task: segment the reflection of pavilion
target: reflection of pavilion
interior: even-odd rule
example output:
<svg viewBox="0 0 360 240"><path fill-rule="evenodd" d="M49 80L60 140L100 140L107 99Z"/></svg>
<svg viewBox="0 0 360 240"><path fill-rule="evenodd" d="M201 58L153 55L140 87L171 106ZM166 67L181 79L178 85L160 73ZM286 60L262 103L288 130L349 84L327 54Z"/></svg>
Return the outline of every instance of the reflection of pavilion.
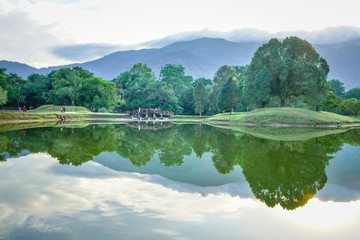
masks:
<svg viewBox="0 0 360 240"><path fill-rule="evenodd" d="M146 122L128 123L125 125L128 127L136 128L139 130L143 129L148 130L155 130L169 128L174 127L174 125L173 123L165 122L159 122L151 121L153 122L148 121L144 121ZM149 122L150 124L147 123Z"/></svg>
<svg viewBox="0 0 360 240"><path fill-rule="evenodd" d="M161 118L165 117L170 118L174 116L174 113L169 111L164 111L160 109L141 109L139 108L138 110L128 111L124 112L126 113L126 115L134 117L139 117L139 118L143 117L147 118L150 117L154 118L154 119L159 117Z"/></svg>

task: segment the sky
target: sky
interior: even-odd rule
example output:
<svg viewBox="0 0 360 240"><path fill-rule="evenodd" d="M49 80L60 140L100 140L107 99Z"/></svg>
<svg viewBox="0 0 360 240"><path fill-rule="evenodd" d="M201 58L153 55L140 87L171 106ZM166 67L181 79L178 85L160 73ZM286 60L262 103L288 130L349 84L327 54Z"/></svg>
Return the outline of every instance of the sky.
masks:
<svg viewBox="0 0 360 240"><path fill-rule="evenodd" d="M185 35L190 35L195 32L224 36L237 30L251 32L251 36L273 34L280 32L299 31L316 31L343 26L354 27L360 36L360 16L358 12L358 0L304 0L300 1L288 0L0 0L0 60L18 61L36 67L43 67L85 61L103 56L119 50L138 49L142 47L156 47L155 41L170 36L174 36L178 39Z"/></svg>

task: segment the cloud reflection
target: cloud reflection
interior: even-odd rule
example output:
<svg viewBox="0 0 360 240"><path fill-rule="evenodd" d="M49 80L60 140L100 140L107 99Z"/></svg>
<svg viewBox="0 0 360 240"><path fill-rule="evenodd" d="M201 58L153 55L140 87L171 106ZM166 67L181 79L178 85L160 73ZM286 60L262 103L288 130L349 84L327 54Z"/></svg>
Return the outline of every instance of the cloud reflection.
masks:
<svg viewBox="0 0 360 240"><path fill-rule="evenodd" d="M240 233L257 240L265 236L276 236L275 232L271 230L273 226L284 226L283 236L291 236L295 230L299 230L296 226L312 216L311 208L305 207L295 210L293 214L288 213L279 207L274 208L268 208L262 203L252 198L243 198L230 196L225 190L230 186L223 186L224 192L219 192L220 187L207 188L174 182L155 175L145 175L137 173L115 172L91 161L80 166L83 172L88 170L92 173L96 168L101 174L90 177L83 174L53 174L54 165L58 165L57 161L46 154L32 154L28 156L12 159L2 164L0 168L0 173L3 178L12 180L0 182L0 190L3 194L0 199L0 233L4 236L10 236L22 229L32 229L32 237L26 239L39 239L39 234L52 232L57 234L63 239L83 238L82 235L91 236L98 233L103 239L140 238L151 234L159 239L165 238L182 239L192 239L196 231L206 237L223 237L227 239L232 239ZM335 222L330 226L352 222L360 217L358 207L354 213L350 215L343 214L342 221ZM336 212L337 203L318 203L315 207L321 204L323 210L330 205L332 214ZM355 203L348 205L342 202L341 211L350 212ZM263 231L261 235L255 235L249 226L255 226ZM211 234L207 231L211 223L219 227L214 229L215 233ZM209 190L209 194L203 195L196 191L201 188ZM308 206L312 206L319 200L311 200ZM192 230L188 232L180 231L185 227ZM60 166L65 169L76 168L72 166ZM110 178L102 177L109 172ZM356 201L355 205L360 207L360 201ZM184 186L189 191L179 190ZM26 235L31 231L25 230ZM349 230L348 235L354 233ZM295 221L288 222L289 218Z"/></svg>

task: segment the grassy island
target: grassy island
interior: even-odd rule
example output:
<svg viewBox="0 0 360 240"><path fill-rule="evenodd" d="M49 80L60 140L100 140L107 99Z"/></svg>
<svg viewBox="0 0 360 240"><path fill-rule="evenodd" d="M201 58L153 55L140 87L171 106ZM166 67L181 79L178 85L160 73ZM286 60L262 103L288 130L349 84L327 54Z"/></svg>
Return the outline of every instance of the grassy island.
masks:
<svg viewBox="0 0 360 240"><path fill-rule="evenodd" d="M235 124L261 126L294 126L305 127L309 126L320 127L324 126L326 127L337 126L335 127L354 125L360 125L360 118L350 117L328 112L319 111L319 112L296 108L288 108L261 108L250 112L217 114L217 115L207 118L206 121L210 122L219 123Z"/></svg>

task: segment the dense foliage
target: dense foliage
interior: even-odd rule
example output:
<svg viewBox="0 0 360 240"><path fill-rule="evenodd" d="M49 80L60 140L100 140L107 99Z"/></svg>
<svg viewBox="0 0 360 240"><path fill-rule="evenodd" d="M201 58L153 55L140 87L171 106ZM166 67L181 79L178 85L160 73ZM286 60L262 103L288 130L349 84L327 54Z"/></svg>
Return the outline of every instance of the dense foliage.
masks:
<svg viewBox="0 0 360 240"><path fill-rule="evenodd" d="M137 63L128 70L120 74L112 80L103 80L92 73L80 67L64 68L52 72L46 75L31 74L26 80L14 73L6 74L4 68L0 68L0 103L6 107L18 108L24 105L32 109L45 104L68 105L76 105L99 111L117 111L134 110L140 108L158 108L174 112L178 114L214 114L226 111L247 111L261 107L287 106L304 108L316 110L324 110L351 115L358 115L360 110L360 88L353 88L346 92L342 82L336 79L327 81L327 76L330 70L326 60L320 57L310 43L297 37L290 37L283 40L273 39L259 47L255 53L250 64L245 66L220 66L212 79L201 78L197 79L185 74L185 68L178 64L167 64L161 68L160 74L158 78L145 63Z"/></svg>

